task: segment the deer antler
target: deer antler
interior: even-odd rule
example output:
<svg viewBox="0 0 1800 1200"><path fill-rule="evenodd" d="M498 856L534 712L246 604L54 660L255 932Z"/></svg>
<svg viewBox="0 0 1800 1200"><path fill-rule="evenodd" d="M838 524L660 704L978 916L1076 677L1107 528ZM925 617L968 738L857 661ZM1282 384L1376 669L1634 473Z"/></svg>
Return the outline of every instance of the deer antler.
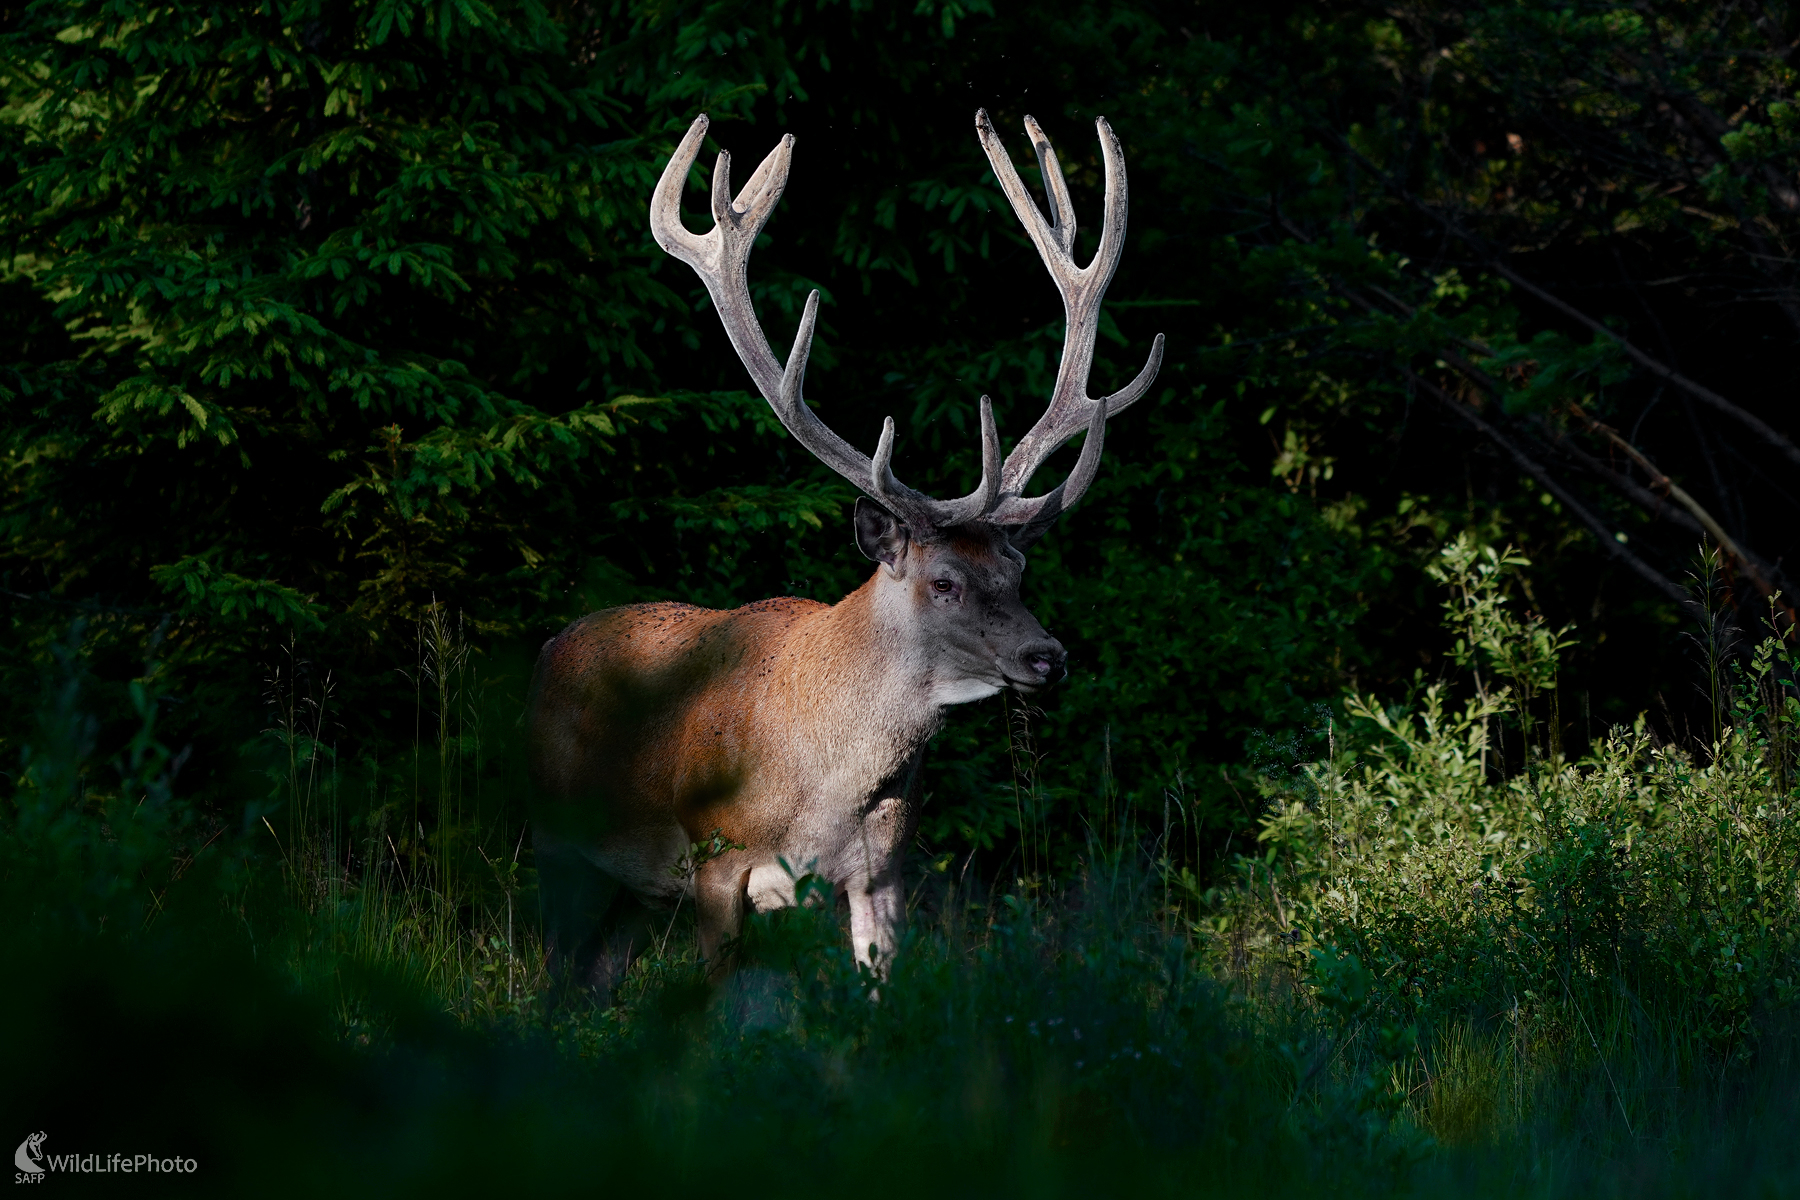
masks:
<svg viewBox="0 0 1800 1200"><path fill-rule="evenodd" d="M802 400L802 386L816 322L819 292L810 294L786 367L776 361L754 312L747 284L747 264L755 240L785 188L795 139L788 134L760 165L735 200L730 195L730 153L721 151L712 176L713 231L697 236L685 228L680 219L680 194L710 122L704 113L695 120L662 173L650 206L650 229L659 246L694 269L706 287L735 350L786 429L817 458L897 516L918 536L984 517L998 501L1001 491L999 441L988 397L980 400L984 475L976 491L958 500L938 501L901 484L890 470L895 426L888 417L873 460L864 455L825 425Z"/></svg>
<svg viewBox="0 0 1800 1200"><path fill-rule="evenodd" d="M1021 547L1040 536L1057 516L1077 501L1097 474L1106 420L1133 404L1148 390L1160 367L1165 338L1157 334L1147 364L1127 387L1098 401L1087 396L1103 298L1118 265L1125 241L1128 204L1126 173L1121 144L1104 118L1097 119L1105 176L1104 214L1099 247L1088 267L1077 267L1073 258L1077 224L1055 149L1030 115L1023 122L1039 159L1050 216L1048 221L1030 197L985 110L976 113L976 130L997 178L1054 281L1064 303L1066 323L1064 347L1050 406L1007 458L1001 473L1001 500L986 518L997 524L1019 527L1012 538ZM1051 454L1084 428L1089 432L1073 471L1063 483L1045 495L1027 499L1021 495L1031 477Z"/></svg>
<svg viewBox="0 0 1800 1200"><path fill-rule="evenodd" d="M802 385L816 323L819 292L810 295L786 366L777 363L753 310L747 282L747 263L755 240L785 188L795 139L790 134L766 157L734 200L730 192L730 153L721 151L712 177L713 230L695 236L681 223L679 198L710 122L704 113L695 120L668 163L653 194L649 225L658 245L694 269L706 287L735 350L786 429L817 458L905 522L917 536L981 519L1010 528L1016 545L1028 545L1083 494L1096 476L1104 441L1104 422L1139 399L1156 376L1165 340L1157 334L1147 365L1126 388L1099 401L1086 396L1102 301L1123 250L1128 197L1122 149L1104 117L1098 120L1107 185L1100 248L1087 268L1074 265L1076 224L1067 188L1053 148L1033 118L1024 119L1045 179L1050 218L1047 222L1026 191L984 109L976 115L977 132L997 177L1057 285L1065 306L1065 344L1050 407L1002 463L990 398L980 398L983 478L974 493L942 502L900 484L891 471L895 423L887 417L873 458L867 457L826 426L802 400ZM1023 498L1023 488L1046 459L1083 428L1089 433L1075 466L1066 480L1044 496Z"/></svg>

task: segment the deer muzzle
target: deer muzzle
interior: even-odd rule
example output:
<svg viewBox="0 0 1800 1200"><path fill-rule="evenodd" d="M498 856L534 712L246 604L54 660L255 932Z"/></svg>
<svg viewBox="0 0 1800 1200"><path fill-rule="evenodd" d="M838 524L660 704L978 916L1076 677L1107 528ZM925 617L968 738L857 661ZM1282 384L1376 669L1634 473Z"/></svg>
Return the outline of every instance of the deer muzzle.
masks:
<svg viewBox="0 0 1800 1200"><path fill-rule="evenodd" d="M1029 693L1062 680L1066 675L1066 651L1061 643L1052 638L1023 642L1014 652L1008 667L1009 680L1015 689L1023 693Z"/></svg>

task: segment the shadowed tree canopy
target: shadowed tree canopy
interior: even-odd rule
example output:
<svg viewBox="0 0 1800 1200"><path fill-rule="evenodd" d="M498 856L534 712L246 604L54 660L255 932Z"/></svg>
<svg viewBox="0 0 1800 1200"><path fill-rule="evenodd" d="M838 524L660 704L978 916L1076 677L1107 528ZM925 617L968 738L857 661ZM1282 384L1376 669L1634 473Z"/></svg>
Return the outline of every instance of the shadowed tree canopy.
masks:
<svg viewBox="0 0 1800 1200"><path fill-rule="evenodd" d="M866 569L850 545L849 488L789 440L747 382L690 272L650 243L644 215L656 174L698 111L745 172L786 132L797 136L793 179L750 264L751 290L773 345L786 347L809 289L825 293L808 389L832 426L865 450L892 414L900 476L933 494L963 494L979 474L976 397L991 393L1006 446L1043 411L1062 339L1057 298L983 159L971 119L985 105L1035 187L1020 119L1035 114L1062 152L1087 259L1099 226L1098 114L1121 135L1132 179L1130 239L1104 315L1093 390L1122 387L1159 331L1169 352L1154 392L1111 426L1100 481L1033 554L1026 599L1072 652L1073 679L1036 722L1044 785L1065 811L1164 813L1169 795L1222 839L1251 819L1228 775L1318 724L1317 709L1351 681L1404 683L1435 642L1423 557L1459 528L1530 552L1534 606L1590 632L1558 710L1576 739L1672 690L1685 566L1703 535L1722 547L1745 624L1792 583L1799 431L1792 425L1800 120L1790 95L1800 19L1786 4L1103 4L731 2L702 6L309 0L244 4L48 1L5 6L0 441L6 755L26 739L42 666L77 614L101 675L129 679L155 636L193 788L221 787L258 715L250 700L285 642L340 681L346 753L400 739L418 618L434 600L462 612L496 657L597 606L663 596L722 606L787 592L834 600ZM993 782L1007 743L997 708L962 713L933 761L926 837L946 847L992 846L1012 812ZM688 225L704 230L705 153L688 190Z"/></svg>

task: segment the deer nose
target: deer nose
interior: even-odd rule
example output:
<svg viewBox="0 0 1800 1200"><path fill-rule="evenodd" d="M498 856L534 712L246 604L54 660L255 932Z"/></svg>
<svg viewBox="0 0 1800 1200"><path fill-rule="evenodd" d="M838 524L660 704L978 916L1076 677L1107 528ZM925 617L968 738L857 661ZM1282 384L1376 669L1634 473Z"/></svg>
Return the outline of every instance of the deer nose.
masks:
<svg viewBox="0 0 1800 1200"><path fill-rule="evenodd" d="M1017 649L1015 657L1025 677L1041 685L1057 682L1066 676L1066 652L1061 643L1052 638L1024 643Z"/></svg>

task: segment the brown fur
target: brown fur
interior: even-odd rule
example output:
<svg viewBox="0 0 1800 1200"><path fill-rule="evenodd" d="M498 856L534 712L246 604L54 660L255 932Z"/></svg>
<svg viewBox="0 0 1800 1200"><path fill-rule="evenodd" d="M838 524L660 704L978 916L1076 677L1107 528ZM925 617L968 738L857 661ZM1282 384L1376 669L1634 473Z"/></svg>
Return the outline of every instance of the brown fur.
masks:
<svg viewBox="0 0 1800 1200"><path fill-rule="evenodd" d="M1062 652L1017 598L1022 559L997 529L979 526L912 543L898 525L899 556L835 606L782 597L723 612L667 602L607 610L581 618L544 646L529 708L529 738L537 800L535 832L549 905L546 939L585 981L604 988L615 982L636 947L633 936L595 941L594 925L629 925L615 910L636 900L665 906L691 891L698 906L702 955L718 966L722 942L736 933L745 908L793 903L791 874L817 873L848 893L858 958L879 967L895 950L900 920L899 874L917 820L909 790L921 751L938 728L944 707L1013 686L1032 691L1061 673ZM689 845L716 831L742 847L704 865L690 883L670 870ZM553 874L597 870L591 898L558 911Z"/></svg>

